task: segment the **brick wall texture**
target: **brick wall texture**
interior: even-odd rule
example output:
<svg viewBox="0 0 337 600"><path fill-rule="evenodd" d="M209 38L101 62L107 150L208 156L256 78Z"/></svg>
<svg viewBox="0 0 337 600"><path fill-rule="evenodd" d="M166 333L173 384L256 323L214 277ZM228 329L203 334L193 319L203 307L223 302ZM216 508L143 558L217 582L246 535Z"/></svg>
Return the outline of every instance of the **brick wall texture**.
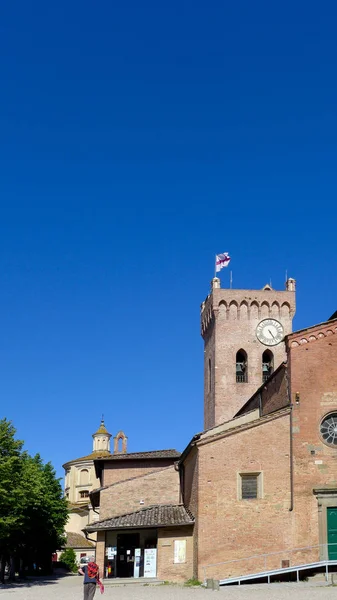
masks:
<svg viewBox="0 0 337 600"><path fill-rule="evenodd" d="M204 363L204 425L205 429L232 418L241 407L262 384L262 355L266 349L256 337L256 328L259 322L266 318L274 318L282 323L285 335L292 332L292 320L295 313L295 293L288 291L262 290L236 290L215 288L202 306L201 321L202 334L205 342ZM242 349L246 352L248 359L248 383L236 384L236 353ZM286 359L285 345L281 343L271 348L274 358L274 370Z"/></svg>
<svg viewBox="0 0 337 600"><path fill-rule="evenodd" d="M104 569L105 547L105 532L100 530L97 534L96 551L96 561L99 567L100 573L100 577L104 579Z"/></svg>
<svg viewBox="0 0 337 600"><path fill-rule="evenodd" d="M173 529L169 528L158 529L158 543L157 566L157 577L162 580L171 581L186 581L193 577L193 531L191 527ZM174 540L186 540L186 562L182 563L174 563Z"/></svg>
<svg viewBox="0 0 337 600"><path fill-rule="evenodd" d="M161 459L146 459L142 460L138 459L132 460L122 460L118 461L114 460L110 461L105 461L104 466L102 485L106 486L128 479L146 474L157 469L160 470L173 464L176 459L168 458Z"/></svg>
<svg viewBox="0 0 337 600"><path fill-rule="evenodd" d="M302 545L315 544L326 542L326 523L320 524L317 498L313 493L313 489L323 487L331 487L335 494L334 506L337 506L337 447L326 446L320 435L320 425L323 417L337 410L337 321L322 325L291 335L287 343L291 397L293 404L294 483L294 509L296 520L297 544ZM327 517L323 507L323 517ZM323 527L324 531L319 530Z"/></svg>
<svg viewBox="0 0 337 600"><path fill-rule="evenodd" d="M190 510L195 519L195 522L193 532L193 573L196 574L198 570L198 493L199 485L198 487L199 473L199 456L197 448L195 446L188 455L181 468L181 477L182 497L184 505Z"/></svg>
<svg viewBox="0 0 337 600"><path fill-rule="evenodd" d="M107 488L102 490L100 496L100 521L114 516L121 515L136 511L148 506L158 504L179 504L180 500L180 495L179 474L173 465L162 469L153 471L112 484ZM143 504L139 503L143 500Z"/></svg>
<svg viewBox="0 0 337 600"><path fill-rule="evenodd" d="M290 520L290 465L289 410L280 416L265 417L263 421L258 427L251 424L236 432L228 432L222 437L199 444L199 484L198 497L199 501L198 518L198 578L210 577L221 578L233 575L250 566L245 563L236 563L211 567L207 565L246 557L264 552L272 552L285 547L291 547L290 530L284 527L284 519ZM240 500L240 474L261 472L262 484L262 497L256 500Z"/></svg>
<svg viewBox="0 0 337 600"><path fill-rule="evenodd" d="M101 491L100 520L138 510L152 504L177 504L183 500L196 519L194 528L158 529L158 577L165 580L185 580L191 577L223 579L234 575L281 567L284 560L294 564L318 560L322 553L317 546L326 541L326 500L321 496L328 488L330 505L337 506L337 446L328 446L321 438L320 425L323 418L331 412L337 412L337 320L290 334L280 349L280 362L287 356L287 367L281 366L275 376L262 387L259 395L255 394L240 415L229 425L221 425L200 435L185 454L180 474L174 467L153 461L107 465L103 483L109 487ZM239 409L240 392L233 392L235 386L225 364L229 357L233 363L238 346L236 333L247 326L246 308L242 308L238 297L236 308L229 305L222 308L225 314L216 316L219 339L214 344L211 313L207 322L208 300L203 309L205 343L210 359L214 360L214 347L220 348L226 337L229 350L224 359L216 358L218 370L214 368L210 396L205 395L207 419L211 420L213 408L216 420L226 416L229 402L231 413ZM276 302L271 294L269 308L257 299L251 297L250 316L256 311L256 321L264 317L264 311L280 317L290 332L294 303L285 294ZM259 479L259 494L257 499L241 500L241 475L256 474ZM254 322L248 347L253 376L259 374L262 351L254 342L255 326ZM174 564L174 539L187 539L187 561L182 565ZM97 559L100 565L104 558L104 534L98 532ZM228 330L228 318L232 318L232 325ZM263 553L267 557L249 558ZM205 367L207 376L208 360L206 356ZM298 548L309 548L294 552Z"/></svg>
<svg viewBox="0 0 337 600"><path fill-rule="evenodd" d="M273 377L265 382L258 392L253 395L251 399L247 402L237 414L240 415L255 409L260 409L261 416L266 415L290 405L288 386L288 379L286 366L283 362Z"/></svg>
<svg viewBox="0 0 337 600"><path fill-rule="evenodd" d="M321 510L313 490L328 486L335 494L337 507L337 447L327 446L320 437L320 423L324 416L337 409L337 321L290 335L287 340L288 370L281 369L272 394L267 395L266 407L273 408L284 405L287 383L292 406L273 411L268 410L254 421L241 425L239 420L233 421L233 428L219 433L218 427L214 436L202 436L185 462L185 492L186 502L192 507L193 499L197 498L197 526L194 533L198 550L198 567L196 575L200 578L207 577L223 578L240 573L281 567L282 560L289 560L291 564L319 559L319 548L292 553L288 550L318 545L327 533L319 530L325 522L319 517ZM258 473L261 484L261 498L250 500L240 500L240 474ZM279 552L277 556L226 563L254 555ZM290 481L293 471L293 487Z"/></svg>

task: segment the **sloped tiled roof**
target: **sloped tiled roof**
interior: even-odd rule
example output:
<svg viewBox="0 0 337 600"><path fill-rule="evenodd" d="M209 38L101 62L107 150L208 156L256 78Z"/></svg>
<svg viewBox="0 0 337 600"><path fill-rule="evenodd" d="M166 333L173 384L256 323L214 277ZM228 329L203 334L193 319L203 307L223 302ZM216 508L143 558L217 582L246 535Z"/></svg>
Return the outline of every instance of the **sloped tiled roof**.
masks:
<svg viewBox="0 0 337 600"><path fill-rule="evenodd" d="M82 462L91 460L95 460L98 458L108 457L110 456L110 452L109 451L99 450L100 451L95 451L88 455L74 459L70 460L63 464L63 468L65 468L73 463Z"/></svg>
<svg viewBox="0 0 337 600"><path fill-rule="evenodd" d="M108 451L95 451L88 455L75 459L69 461L62 466L65 468L70 464L85 461L92 460L96 461L101 460L117 460L148 459L152 458L156 459L165 458L175 458L179 460L180 454L177 450L173 449L166 450L159 450L143 452L127 453L120 453L112 454Z"/></svg>
<svg viewBox="0 0 337 600"><path fill-rule="evenodd" d="M103 529L139 528L162 527L188 525L194 524L194 516L182 505L156 505L147 507L135 512L114 517L90 524L86 528L87 531L95 531Z"/></svg>
<svg viewBox="0 0 337 600"><path fill-rule="evenodd" d="M166 450L159 450L143 452L125 453L120 453L112 454L108 456L97 457L95 460L117 460L124 459L122 460L133 459L156 458L179 458L180 454L177 450L173 449Z"/></svg>
<svg viewBox="0 0 337 600"><path fill-rule="evenodd" d="M66 545L65 543L65 548L93 548L94 544L88 540L82 535L78 533L74 532L67 532L66 536L67 538Z"/></svg>

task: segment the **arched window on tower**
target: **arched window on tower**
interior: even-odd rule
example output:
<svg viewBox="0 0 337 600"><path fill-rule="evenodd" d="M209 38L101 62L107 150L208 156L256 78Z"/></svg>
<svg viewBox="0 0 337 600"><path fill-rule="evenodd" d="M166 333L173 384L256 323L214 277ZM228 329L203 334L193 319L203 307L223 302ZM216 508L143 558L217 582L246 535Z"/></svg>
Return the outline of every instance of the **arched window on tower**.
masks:
<svg viewBox="0 0 337 600"><path fill-rule="evenodd" d="M209 359L208 364L208 390L210 393L212 388L211 371L211 359Z"/></svg>
<svg viewBox="0 0 337 600"><path fill-rule="evenodd" d="M273 353L269 350L265 350L262 356L262 379L264 383L270 376L273 373L274 369L274 358Z"/></svg>
<svg viewBox="0 0 337 600"><path fill-rule="evenodd" d="M237 352L236 357L236 382L239 383L243 383L248 382L248 360L247 353L242 349L241 349Z"/></svg>

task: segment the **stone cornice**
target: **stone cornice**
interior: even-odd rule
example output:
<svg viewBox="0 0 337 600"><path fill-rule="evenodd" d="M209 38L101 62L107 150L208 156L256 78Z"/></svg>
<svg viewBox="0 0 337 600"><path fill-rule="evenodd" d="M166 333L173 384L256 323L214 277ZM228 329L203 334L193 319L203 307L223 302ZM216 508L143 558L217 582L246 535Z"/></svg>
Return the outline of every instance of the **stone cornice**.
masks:
<svg viewBox="0 0 337 600"><path fill-rule="evenodd" d="M331 495L336 496L337 494L337 485L331 485L329 486L317 488L313 488L313 494L317 496L326 496Z"/></svg>
<svg viewBox="0 0 337 600"><path fill-rule="evenodd" d="M309 328L298 331L288 335L286 341L287 348L295 348L301 345L314 342L332 335L336 334L337 330L337 318L336 320L319 324Z"/></svg>

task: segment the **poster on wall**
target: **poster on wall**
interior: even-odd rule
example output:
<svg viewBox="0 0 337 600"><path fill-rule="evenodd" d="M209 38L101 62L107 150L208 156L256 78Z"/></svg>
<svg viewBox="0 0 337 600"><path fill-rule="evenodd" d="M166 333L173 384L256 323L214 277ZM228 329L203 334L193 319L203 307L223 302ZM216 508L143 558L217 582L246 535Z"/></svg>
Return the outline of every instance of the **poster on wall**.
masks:
<svg viewBox="0 0 337 600"><path fill-rule="evenodd" d="M135 550L134 569L134 576L135 578L139 578L140 567L141 557L141 550L140 548L136 548Z"/></svg>
<svg viewBox="0 0 337 600"><path fill-rule="evenodd" d="M108 558L109 560L114 559L117 553L117 547L108 547Z"/></svg>
<svg viewBox="0 0 337 600"><path fill-rule="evenodd" d="M154 548L144 549L144 577L156 577L156 571L157 553L157 549Z"/></svg>
<svg viewBox="0 0 337 600"><path fill-rule="evenodd" d="M175 564L184 563L186 562L186 540L175 540L174 543L174 562Z"/></svg>

